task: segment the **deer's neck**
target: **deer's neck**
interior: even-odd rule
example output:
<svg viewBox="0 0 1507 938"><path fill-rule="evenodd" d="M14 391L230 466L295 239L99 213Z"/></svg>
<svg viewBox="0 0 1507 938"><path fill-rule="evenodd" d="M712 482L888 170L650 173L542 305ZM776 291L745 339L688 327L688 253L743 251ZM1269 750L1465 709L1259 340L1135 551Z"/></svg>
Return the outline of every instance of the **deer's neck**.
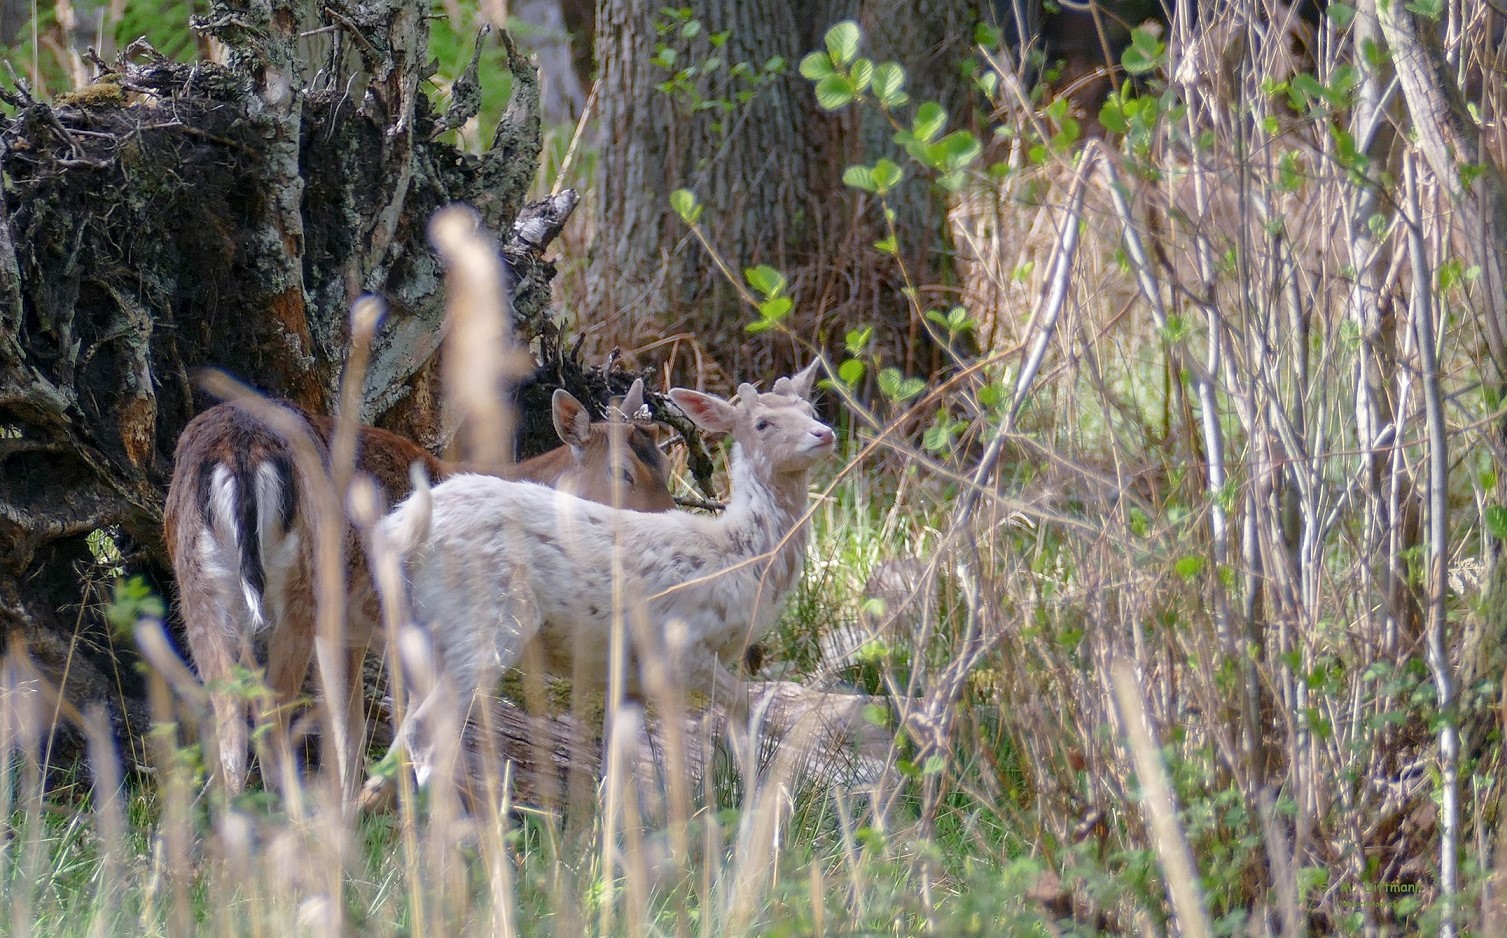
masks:
<svg viewBox="0 0 1507 938"><path fill-rule="evenodd" d="M781 592L793 585L801 570L808 538L808 526L804 521L808 500L808 473L804 470L780 473L761 460L750 456L736 443L732 455L732 496L724 517L730 544L734 550L747 556L768 555L767 575Z"/></svg>

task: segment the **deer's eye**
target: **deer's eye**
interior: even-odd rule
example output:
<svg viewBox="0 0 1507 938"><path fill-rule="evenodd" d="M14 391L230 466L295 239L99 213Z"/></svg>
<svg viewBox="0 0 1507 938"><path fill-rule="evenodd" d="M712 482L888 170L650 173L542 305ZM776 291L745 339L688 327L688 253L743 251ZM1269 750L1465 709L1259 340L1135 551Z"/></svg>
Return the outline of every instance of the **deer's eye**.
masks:
<svg viewBox="0 0 1507 938"><path fill-rule="evenodd" d="M625 465L619 465L613 471L613 475L615 479L631 485L635 482L631 469Z"/></svg>
<svg viewBox="0 0 1507 938"><path fill-rule="evenodd" d="M755 429L762 432L768 429L770 425L770 421L766 419L761 419L756 422Z"/></svg>

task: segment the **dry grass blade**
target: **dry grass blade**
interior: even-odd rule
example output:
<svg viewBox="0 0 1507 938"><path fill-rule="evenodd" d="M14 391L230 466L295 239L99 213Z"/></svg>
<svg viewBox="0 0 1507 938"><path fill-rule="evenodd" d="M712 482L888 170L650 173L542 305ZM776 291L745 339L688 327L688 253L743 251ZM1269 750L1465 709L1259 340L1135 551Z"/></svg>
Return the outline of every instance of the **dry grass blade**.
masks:
<svg viewBox="0 0 1507 938"><path fill-rule="evenodd" d="M100 844L101 858L97 898L91 921L91 934L100 938L113 933L111 918L121 898L129 888L124 875L129 854L126 841L127 825L123 801L124 788L120 770L120 759L103 706L95 705L85 713L85 725L92 776L92 791L96 829Z"/></svg>
<svg viewBox="0 0 1507 938"><path fill-rule="evenodd" d="M507 399L511 383L532 365L513 345L511 308L507 298L510 285L495 243L481 230L479 217L469 208L455 205L436 214L430 224L430 238L447 263L447 333L443 356L444 382L452 403L464 417L463 433L469 458L482 471L501 471L512 464L513 415Z"/></svg>
<svg viewBox="0 0 1507 938"><path fill-rule="evenodd" d="M1213 932L1198 884L1197 872L1189 846L1179 823L1169 778L1150 730L1143 695L1132 664L1123 658L1111 662L1109 674L1127 743L1133 758L1142 794L1141 801L1150 823L1153 843L1162 869L1174 915L1182 934L1191 938L1211 938Z"/></svg>

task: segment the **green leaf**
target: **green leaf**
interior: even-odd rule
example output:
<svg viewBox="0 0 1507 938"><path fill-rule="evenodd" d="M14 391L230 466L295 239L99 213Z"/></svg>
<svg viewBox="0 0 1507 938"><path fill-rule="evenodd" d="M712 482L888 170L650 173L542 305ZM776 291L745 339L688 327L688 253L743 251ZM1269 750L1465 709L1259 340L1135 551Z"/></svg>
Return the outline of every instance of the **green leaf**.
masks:
<svg viewBox="0 0 1507 938"><path fill-rule="evenodd" d="M856 57L861 34L858 25L852 21L842 21L830 28L825 35L825 43L832 62L840 66L848 63Z"/></svg>
<svg viewBox="0 0 1507 938"><path fill-rule="evenodd" d="M794 303L788 296L779 296L761 302L758 308L762 318L771 323L778 322L789 314Z"/></svg>
<svg viewBox="0 0 1507 938"><path fill-rule="evenodd" d="M119 636L125 637L133 635L139 620L143 618L163 619L165 608L161 600L141 576L115 579L112 588L112 597L105 610L105 616Z"/></svg>
<svg viewBox="0 0 1507 938"><path fill-rule="evenodd" d="M702 208L693 193L685 189L678 189L670 194L670 203L672 208L687 225L694 225L701 215Z"/></svg>
<svg viewBox="0 0 1507 938"><path fill-rule="evenodd" d="M1174 565L1174 572L1183 579L1191 579L1199 575L1207 565L1207 558L1201 555L1190 554L1178 559Z"/></svg>
<svg viewBox="0 0 1507 938"><path fill-rule="evenodd" d="M1132 46L1149 56L1154 57L1164 51L1164 47L1158 35L1159 29L1155 28L1142 27L1132 30Z"/></svg>
<svg viewBox="0 0 1507 938"><path fill-rule="evenodd" d="M818 81L815 90L815 95L820 106L827 110L838 110L851 103L854 97L854 89L852 84L846 77L836 74L831 74Z"/></svg>
<svg viewBox="0 0 1507 938"><path fill-rule="evenodd" d="M1135 75L1147 73L1155 69L1159 64L1165 53L1165 47L1152 29L1138 28L1132 31L1132 43L1122 55L1122 64L1128 73Z"/></svg>
<svg viewBox="0 0 1507 938"><path fill-rule="evenodd" d="M954 335L968 331L976 327L976 321L969 317L965 308L961 306L957 306L945 313L935 309L927 311L926 318Z"/></svg>
<svg viewBox="0 0 1507 938"><path fill-rule="evenodd" d="M888 107L897 106L896 96L902 93L905 76L903 68L895 62L886 62L875 68L872 80L872 88L881 106Z"/></svg>
<svg viewBox="0 0 1507 938"><path fill-rule="evenodd" d="M946 760L944 756L934 755L927 758L921 769L922 775L931 775L941 773L946 765Z"/></svg>
<svg viewBox="0 0 1507 938"><path fill-rule="evenodd" d="M944 456L952 450L955 436L965 427L962 422L953 420L944 408L938 415L936 420L923 434L923 445L928 451Z"/></svg>
<svg viewBox="0 0 1507 938"><path fill-rule="evenodd" d="M1463 279L1465 267L1462 261L1457 258L1452 258L1439 265L1436 271L1436 282L1439 292L1447 292L1459 284Z"/></svg>
<svg viewBox="0 0 1507 938"><path fill-rule="evenodd" d="M1443 0L1413 0L1404 6L1407 10L1432 21L1438 21L1442 16L1444 7Z"/></svg>
<svg viewBox="0 0 1507 938"><path fill-rule="evenodd" d="M936 138L941 131L946 121L946 112L940 105L935 102L928 101L920 105L913 120L912 132L919 141L929 143Z"/></svg>
<svg viewBox="0 0 1507 938"><path fill-rule="evenodd" d="M934 168L946 172L953 172L963 169L973 162L982 152L981 146L972 133L964 129L949 134L926 149L926 162Z"/></svg>
<svg viewBox="0 0 1507 938"><path fill-rule="evenodd" d="M887 158L880 158L873 167L871 175L876 191L882 194L895 187L903 179L903 169Z"/></svg>
<svg viewBox="0 0 1507 938"><path fill-rule="evenodd" d="M848 359L839 366L838 373L839 379L850 387L856 386L863 378L865 371L865 366L863 362L857 359Z"/></svg>
<svg viewBox="0 0 1507 938"><path fill-rule="evenodd" d="M874 327L870 325L859 329L851 330L845 336L845 346L849 354L855 356L861 353L868 345L872 338Z"/></svg>
<svg viewBox="0 0 1507 938"><path fill-rule="evenodd" d="M1075 118L1070 116L1063 119L1061 123L1062 130L1052 138L1052 145L1060 151L1065 151L1075 142L1079 139L1081 131L1079 123Z"/></svg>
<svg viewBox="0 0 1507 938"><path fill-rule="evenodd" d="M1278 188L1284 191L1293 192L1301 188L1306 180L1306 176L1299 153L1295 151L1289 151L1280 157L1278 163Z"/></svg>
<svg viewBox="0 0 1507 938"><path fill-rule="evenodd" d="M681 27L680 34L683 39L692 39L700 33L702 26L699 21L694 19L687 22Z"/></svg>
<svg viewBox="0 0 1507 938"><path fill-rule="evenodd" d="M850 72L850 78L856 93L860 93L868 88L872 79L874 69L871 61L865 58L859 58L853 65Z"/></svg>
<svg viewBox="0 0 1507 938"><path fill-rule="evenodd" d="M1124 112L1119 102L1112 97L1101 108L1099 118L1101 125L1111 132L1124 134L1129 130L1129 124L1125 117Z"/></svg>
<svg viewBox="0 0 1507 938"><path fill-rule="evenodd" d="M1139 75L1147 73L1155 69L1156 65L1155 60L1147 56L1135 47L1128 47L1122 55L1122 65L1130 75Z"/></svg>
<svg viewBox="0 0 1507 938"><path fill-rule="evenodd" d="M1500 540L1507 540L1507 507L1499 506L1490 506L1486 508L1484 520L1487 530L1492 536Z"/></svg>
<svg viewBox="0 0 1507 938"><path fill-rule="evenodd" d="M898 368L889 367L881 370L877 377L879 388L884 395L895 402L902 402L918 395L925 389L925 383L922 379L914 377L905 377Z"/></svg>
<svg viewBox="0 0 1507 938"><path fill-rule="evenodd" d="M847 168L843 173L842 180L847 186L872 193L877 190L874 174L870 168L861 164L855 164Z"/></svg>
<svg viewBox="0 0 1507 938"><path fill-rule="evenodd" d="M895 236L892 234L874 243L874 247L881 252L893 255L898 254L898 243Z"/></svg>
<svg viewBox="0 0 1507 938"><path fill-rule="evenodd" d="M746 332L753 334L760 334L774 328L777 323L762 318L748 323L745 327Z"/></svg>
<svg viewBox="0 0 1507 938"><path fill-rule="evenodd" d="M767 298L773 298L779 295L786 284L784 276L777 270L767 265L759 265L755 267L745 269L744 274L747 283L755 290Z"/></svg>
<svg viewBox="0 0 1507 938"><path fill-rule="evenodd" d="M1363 76L1360 70L1353 65L1343 64L1335 68L1330 82L1328 86L1326 97L1337 107L1343 107L1349 104L1352 92L1358 87L1362 80Z"/></svg>
<svg viewBox="0 0 1507 938"><path fill-rule="evenodd" d="M817 51L809 54L802 59L799 66L800 74L810 80L819 81L835 73L830 58L825 52Z"/></svg>
<svg viewBox="0 0 1507 938"><path fill-rule="evenodd" d="M1292 90L1315 99L1322 98L1326 87L1319 82L1317 78L1310 73L1300 73L1291 79Z"/></svg>
<svg viewBox="0 0 1507 938"><path fill-rule="evenodd" d="M1356 7L1340 2L1331 2L1325 9L1325 15L1341 29L1347 27L1356 15Z"/></svg>

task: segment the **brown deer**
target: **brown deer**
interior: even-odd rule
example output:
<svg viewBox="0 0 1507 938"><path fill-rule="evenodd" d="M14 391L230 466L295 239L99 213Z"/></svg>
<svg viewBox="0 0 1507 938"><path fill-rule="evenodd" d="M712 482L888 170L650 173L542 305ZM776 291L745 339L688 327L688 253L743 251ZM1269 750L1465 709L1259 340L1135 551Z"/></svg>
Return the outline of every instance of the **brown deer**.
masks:
<svg viewBox="0 0 1507 938"><path fill-rule="evenodd" d="M307 678L315 633L314 544L312 521L318 510L311 480L300 478L294 446L245 405L227 401L191 420L178 441L164 516L166 542L173 565L190 652L199 677L208 685L213 712L220 778L227 792L237 794L245 784L249 699L231 687L236 664L253 669L264 662L276 722L285 728L289 707ZM666 468L651 432L634 417L643 406L643 384L637 380L619 409L629 420L593 423L583 405L563 389L555 392L552 409L555 427L566 445L510 468L507 477L553 485L587 499L611 503L616 488L622 506L656 513L674 508ZM364 425L358 431L355 469L373 476L391 500L407 497L411 487L409 466L418 461L431 478L444 478L459 471L398 434ZM347 642L354 648L351 674L360 675L359 664L378 622L375 609L356 602L347 607ZM288 410L328 470L335 422L331 419ZM366 555L352 534L346 538L347 585L368 578ZM612 435L627 443L612 445Z"/></svg>

